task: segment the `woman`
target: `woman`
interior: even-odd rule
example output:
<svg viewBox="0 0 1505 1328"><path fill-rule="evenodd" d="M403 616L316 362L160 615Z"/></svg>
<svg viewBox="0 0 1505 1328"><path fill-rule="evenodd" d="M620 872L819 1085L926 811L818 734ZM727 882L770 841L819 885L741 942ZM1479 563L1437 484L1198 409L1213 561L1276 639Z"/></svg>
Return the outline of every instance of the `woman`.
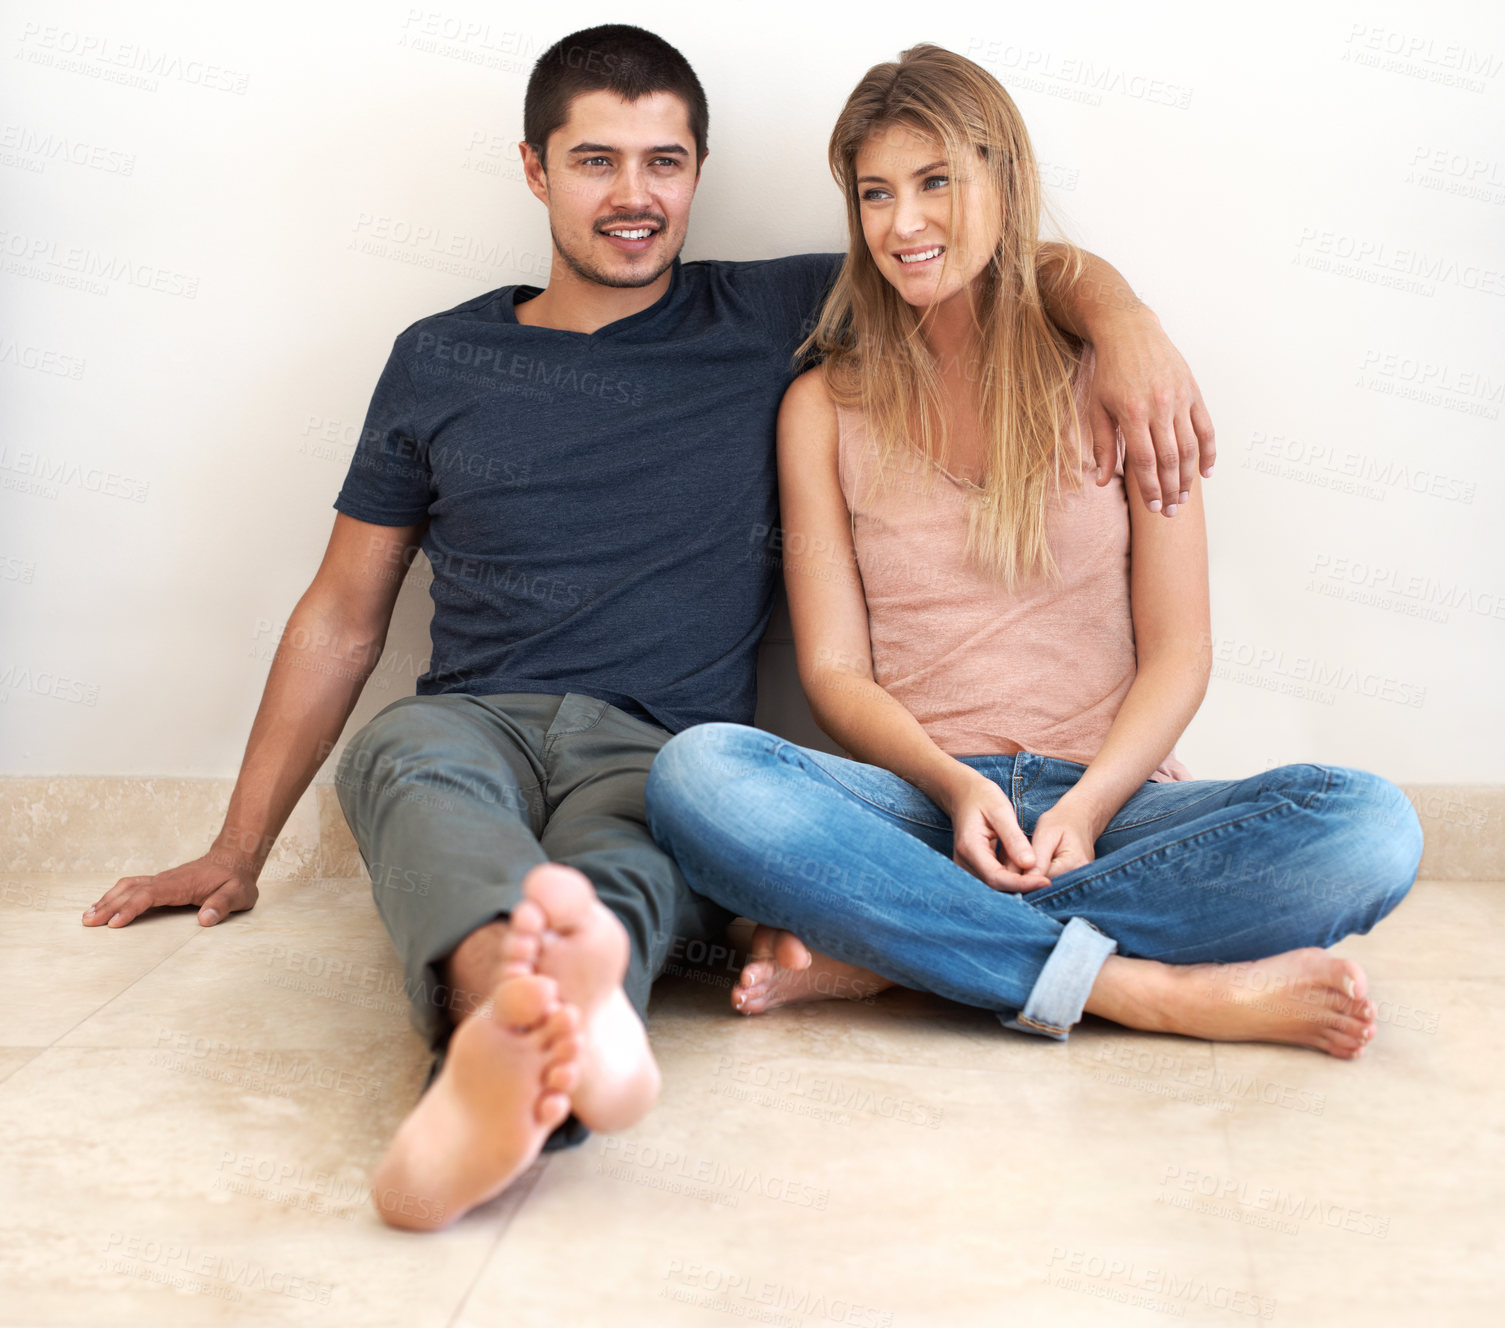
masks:
<svg viewBox="0 0 1505 1328"><path fill-rule="evenodd" d="M1281 1041L1357 1058L1376 1031L1362 968L1320 949L1383 918L1409 890L1421 854L1421 829L1394 785L1359 770L1300 764L1233 781L1192 781L1173 748L1204 694L1211 663L1206 558L1199 482L1161 516L1126 500L1121 468L1100 488L1078 414L1091 357L1044 318L1037 265L1040 200L1037 167L1018 111L1000 84L973 62L930 45L870 70L849 99L831 136L830 163L847 201L851 248L808 349L823 361L792 384L780 412L778 446L786 580L801 679L816 720L855 760L814 752L745 726L711 723L679 733L658 754L647 787L649 825L695 889L761 923L733 1002L746 1013L825 995L860 995L896 982L997 1011L1009 1027L1062 1039L1085 1010L1131 1027L1220 1039Z"/></svg>

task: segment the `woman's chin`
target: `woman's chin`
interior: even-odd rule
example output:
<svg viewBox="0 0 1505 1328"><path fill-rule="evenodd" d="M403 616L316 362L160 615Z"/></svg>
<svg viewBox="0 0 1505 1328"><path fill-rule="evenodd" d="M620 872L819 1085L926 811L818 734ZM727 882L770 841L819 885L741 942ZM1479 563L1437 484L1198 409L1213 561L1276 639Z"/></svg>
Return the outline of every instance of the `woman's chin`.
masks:
<svg viewBox="0 0 1505 1328"><path fill-rule="evenodd" d="M922 285L918 283L890 283L902 300L916 310L923 310L936 306L944 305L963 294L959 289L938 289L934 284Z"/></svg>
<svg viewBox="0 0 1505 1328"><path fill-rule="evenodd" d="M924 307L935 301L940 292L935 279L927 280L901 276L896 279L891 277L886 277L888 283L904 302L916 307Z"/></svg>

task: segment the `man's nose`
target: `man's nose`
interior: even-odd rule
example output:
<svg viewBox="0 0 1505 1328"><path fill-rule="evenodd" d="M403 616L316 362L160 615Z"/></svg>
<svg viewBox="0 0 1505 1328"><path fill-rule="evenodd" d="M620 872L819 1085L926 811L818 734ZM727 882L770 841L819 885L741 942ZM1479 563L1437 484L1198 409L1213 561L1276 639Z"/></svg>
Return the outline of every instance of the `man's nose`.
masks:
<svg viewBox="0 0 1505 1328"><path fill-rule="evenodd" d="M614 177L610 200L614 208L624 212L638 212L647 211L652 203L648 174L641 165L627 164Z"/></svg>

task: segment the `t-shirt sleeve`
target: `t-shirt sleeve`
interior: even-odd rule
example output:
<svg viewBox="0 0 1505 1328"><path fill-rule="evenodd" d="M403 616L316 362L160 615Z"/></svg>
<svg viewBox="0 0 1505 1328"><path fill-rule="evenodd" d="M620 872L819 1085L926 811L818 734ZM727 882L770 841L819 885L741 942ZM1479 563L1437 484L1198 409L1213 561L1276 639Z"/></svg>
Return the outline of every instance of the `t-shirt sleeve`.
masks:
<svg viewBox="0 0 1505 1328"><path fill-rule="evenodd" d="M349 470L333 507L354 519L380 525L415 525L427 518L431 496L431 482L427 441L418 429L416 392L402 352L403 337L398 338L377 382Z"/></svg>
<svg viewBox="0 0 1505 1328"><path fill-rule="evenodd" d="M771 330L779 341L793 351L813 329L820 310L844 259L843 254L804 254L747 265L757 269L760 298Z"/></svg>

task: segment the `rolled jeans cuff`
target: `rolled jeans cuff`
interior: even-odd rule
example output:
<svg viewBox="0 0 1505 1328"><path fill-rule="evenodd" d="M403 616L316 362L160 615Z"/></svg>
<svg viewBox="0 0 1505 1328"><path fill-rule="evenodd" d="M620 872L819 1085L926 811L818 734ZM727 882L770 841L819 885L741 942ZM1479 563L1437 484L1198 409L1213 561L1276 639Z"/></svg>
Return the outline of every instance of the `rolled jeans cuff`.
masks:
<svg viewBox="0 0 1505 1328"><path fill-rule="evenodd" d="M1087 997L1105 960L1118 948L1116 941L1106 936L1083 918L1075 917L1067 922L1029 995L1023 1010L1013 1017L998 1014L1005 1027L1061 1040L1067 1039L1070 1027L1080 1020Z"/></svg>

